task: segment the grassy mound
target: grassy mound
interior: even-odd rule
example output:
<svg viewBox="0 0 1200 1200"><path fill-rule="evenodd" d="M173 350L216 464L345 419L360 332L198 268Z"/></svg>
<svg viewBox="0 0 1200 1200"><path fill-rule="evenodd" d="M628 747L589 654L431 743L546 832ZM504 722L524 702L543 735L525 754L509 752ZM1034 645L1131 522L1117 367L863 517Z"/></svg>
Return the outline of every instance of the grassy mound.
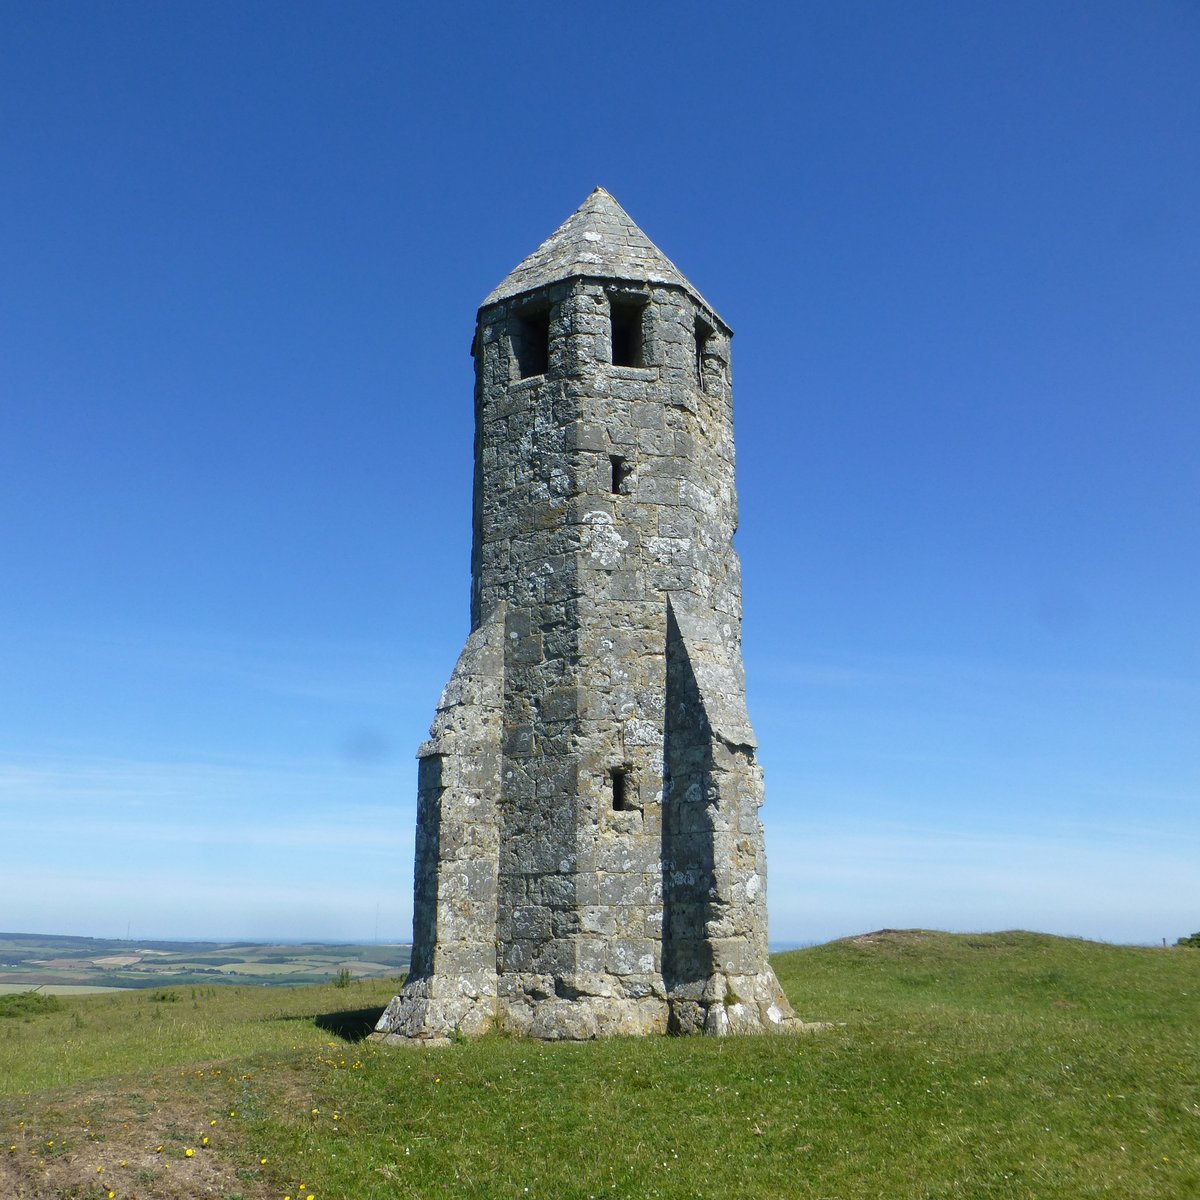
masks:
<svg viewBox="0 0 1200 1200"><path fill-rule="evenodd" d="M362 1040L395 983L286 990L214 988L68 999L61 1010L7 1024L0 1037L0 1195L42 1197L191 1197L363 1200L401 1196L931 1198L1188 1198L1200 1195L1200 953L1109 946L1027 933L952 935L923 931L884 931L776 957L774 965L800 1016L835 1023L822 1034L759 1039L623 1039L580 1045L548 1045L496 1037L439 1051L380 1049Z"/></svg>
<svg viewBox="0 0 1200 1200"><path fill-rule="evenodd" d="M0 995L0 1018L29 1018L60 1010L62 1006L61 1001L55 996L32 991L24 991L15 993Z"/></svg>

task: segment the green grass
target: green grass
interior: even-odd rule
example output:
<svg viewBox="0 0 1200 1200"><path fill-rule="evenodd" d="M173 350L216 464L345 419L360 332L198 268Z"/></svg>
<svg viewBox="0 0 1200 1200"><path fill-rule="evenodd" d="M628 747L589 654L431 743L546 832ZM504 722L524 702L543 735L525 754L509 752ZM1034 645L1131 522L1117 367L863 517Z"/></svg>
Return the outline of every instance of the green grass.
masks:
<svg viewBox="0 0 1200 1200"><path fill-rule="evenodd" d="M822 1034L758 1039L620 1039L580 1045L552 1045L495 1037L442 1050L383 1049L357 1040L394 988L386 983L286 990L251 988L176 989L174 1002L147 993L64 999L61 1010L4 1022L0 1036L0 1195L148 1198L208 1194L244 1200L314 1193L319 1200L391 1200L395 1196L872 1198L1187 1198L1200 1197L1200 951L1121 948L1024 933L975 935L908 933L856 939L779 956L775 968L801 1016L836 1022Z"/></svg>

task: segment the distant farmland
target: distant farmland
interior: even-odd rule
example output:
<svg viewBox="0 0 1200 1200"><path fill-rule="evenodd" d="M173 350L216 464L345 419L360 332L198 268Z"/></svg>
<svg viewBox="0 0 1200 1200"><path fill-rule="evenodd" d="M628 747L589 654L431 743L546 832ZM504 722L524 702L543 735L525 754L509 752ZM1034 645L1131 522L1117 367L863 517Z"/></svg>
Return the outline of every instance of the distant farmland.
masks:
<svg viewBox="0 0 1200 1200"><path fill-rule="evenodd" d="M410 957L409 945L351 945L315 943L288 945L248 943L129 941L0 932L0 993L38 989L45 992L73 992L82 989L137 988L226 983L280 986L326 982L346 971L354 979L395 977L407 971Z"/></svg>

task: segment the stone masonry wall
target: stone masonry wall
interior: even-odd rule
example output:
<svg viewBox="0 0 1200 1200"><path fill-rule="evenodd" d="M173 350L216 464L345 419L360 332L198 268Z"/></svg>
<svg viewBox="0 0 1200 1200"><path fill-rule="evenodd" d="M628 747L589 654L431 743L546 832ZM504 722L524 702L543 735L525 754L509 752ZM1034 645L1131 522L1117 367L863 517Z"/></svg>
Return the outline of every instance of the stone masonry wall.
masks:
<svg viewBox="0 0 1200 1200"><path fill-rule="evenodd" d="M471 1033L488 1023L545 1038L676 1030L720 1033L784 1027L792 1015L767 962L761 775L743 698L740 567L732 542L737 523L728 329L648 242L636 262L656 279L584 272L538 284L538 271L518 269L523 290L499 289L480 312L476 334L476 446L471 635L421 754L413 976L379 1025L380 1037L442 1039L455 1027ZM600 232L545 245L573 263L605 236L643 237L606 194L596 201Z"/></svg>
<svg viewBox="0 0 1200 1200"><path fill-rule="evenodd" d="M453 1033L482 1033L495 1016L498 829L496 800L500 793L501 741L503 707L504 609L500 605L489 620L472 632L441 698L429 738L419 751L418 802L414 892L414 933L412 958L407 983L382 1016L378 1028L391 1039L448 1040Z"/></svg>

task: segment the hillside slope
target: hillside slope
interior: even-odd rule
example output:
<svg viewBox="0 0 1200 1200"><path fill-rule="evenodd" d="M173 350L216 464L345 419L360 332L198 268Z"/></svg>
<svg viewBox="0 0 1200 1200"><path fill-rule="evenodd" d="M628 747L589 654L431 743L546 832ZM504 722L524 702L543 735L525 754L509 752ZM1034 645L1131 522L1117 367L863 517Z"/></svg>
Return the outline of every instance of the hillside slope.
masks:
<svg viewBox="0 0 1200 1200"><path fill-rule="evenodd" d="M392 982L299 989L191 988L60 1000L58 1010L0 1018L0 1194L31 1197L192 1197L382 1200L404 1195L586 1197L1009 1198L1192 1200L1200 1193L1200 951L1118 947L1026 933L976 935L884 931L775 957L776 971L801 1015L834 1023L822 1034L741 1040L651 1039L551 1046L496 1037L439 1051L382 1050L360 1040L391 993Z"/></svg>

